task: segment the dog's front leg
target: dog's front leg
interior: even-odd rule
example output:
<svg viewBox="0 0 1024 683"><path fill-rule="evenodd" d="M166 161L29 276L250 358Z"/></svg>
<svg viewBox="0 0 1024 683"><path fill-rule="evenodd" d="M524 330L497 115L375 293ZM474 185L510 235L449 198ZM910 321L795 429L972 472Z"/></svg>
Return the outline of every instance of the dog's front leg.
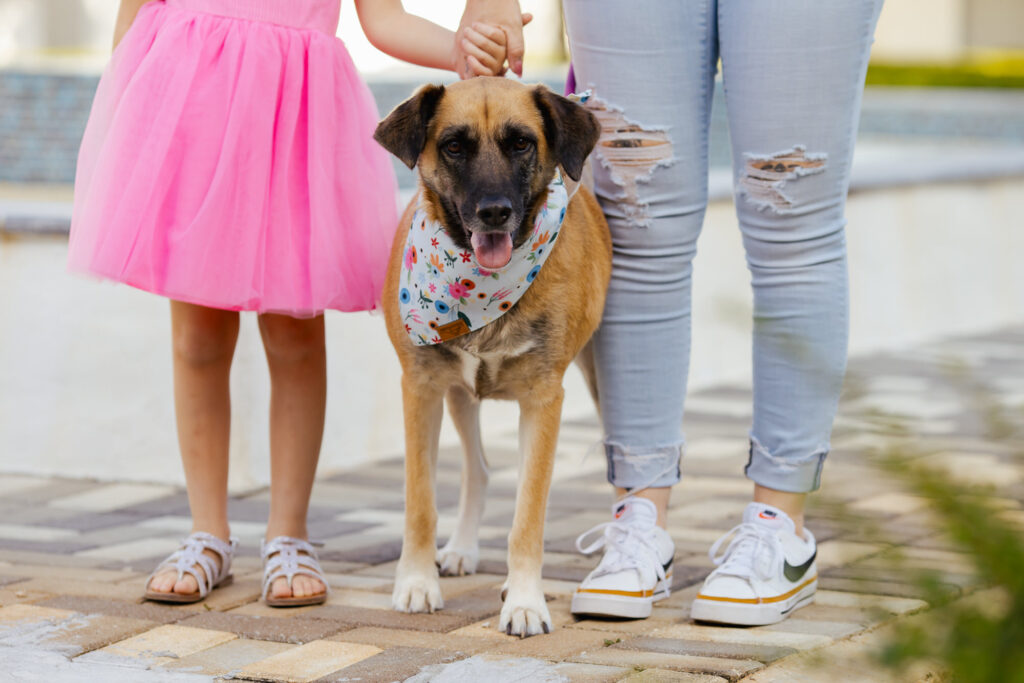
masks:
<svg viewBox="0 0 1024 683"><path fill-rule="evenodd" d="M397 568L392 600L394 609L409 612L431 612L443 606L437 568L435 564L437 515L435 500L435 475L439 435L443 409L443 392L426 382L415 382L405 373L402 382L406 444L405 477L405 528L401 555Z"/></svg>
<svg viewBox="0 0 1024 683"><path fill-rule="evenodd" d="M547 502L560 423L562 401L564 393L560 384L547 387L539 387L527 397L520 400L520 439L521 461L514 520L509 537L508 564L509 571L499 625L499 629L522 637L550 632L552 626L541 583L544 529Z"/></svg>
<svg viewBox="0 0 1024 683"><path fill-rule="evenodd" d="M454 532L445 545L436 555L441 575L460 575L475 573L479 558L479 527L484 508L484 499L488 479L487 466L482 444L480 425L480 403L463 387L453 384L447 395L449 412L461 439L464 455L458 517Z"/></svg>

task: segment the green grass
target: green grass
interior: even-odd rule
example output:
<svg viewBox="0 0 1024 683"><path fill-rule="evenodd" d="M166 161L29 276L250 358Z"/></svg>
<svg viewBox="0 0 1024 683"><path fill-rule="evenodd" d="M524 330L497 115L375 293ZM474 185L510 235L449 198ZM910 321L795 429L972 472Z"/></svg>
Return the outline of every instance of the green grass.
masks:
<svg viewBox="0 0 1024 683"><path fill-rule="evenodd" d="M1024 88L1024 53L1009 53L990 56L972 58L946 64L924 63L901 63L871 62L867 74L867 85L936 87Z"/></svg>

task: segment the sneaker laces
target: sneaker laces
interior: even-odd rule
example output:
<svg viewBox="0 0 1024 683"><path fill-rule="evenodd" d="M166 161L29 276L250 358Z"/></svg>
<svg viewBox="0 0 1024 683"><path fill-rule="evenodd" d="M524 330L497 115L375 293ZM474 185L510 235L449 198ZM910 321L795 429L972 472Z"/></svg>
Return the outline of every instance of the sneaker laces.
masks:
<svg viewBox="0 0 1024 683"><path fill-rule="evenodd" d="M590 555L605 546L606 552L598 566L590 575L593 578L634 568L643 578L643 569L650 566L654 568L658 583L666 579L665 570L660 560L657 548L650 534L645 534L634 525L615 521L599 524L577 537L575 544L578 551L585 555ZM588 546L583 546L585 538L597 532L604 532Z"/></svg>
<svg viewBox="0 0 1024 683"><path fill-rule="evenodd" d="M736 526L716 541L709 550L709 558L717 567L715 574L728 575L746 579L755 578L769 581L780 552L780 548L774 531L758 524L746 522ZM719 553L723 543L731 539L724 552ZM759 557L766 558L766 561L757 562ZM760 555L763 547L765 555Z"/></svg>

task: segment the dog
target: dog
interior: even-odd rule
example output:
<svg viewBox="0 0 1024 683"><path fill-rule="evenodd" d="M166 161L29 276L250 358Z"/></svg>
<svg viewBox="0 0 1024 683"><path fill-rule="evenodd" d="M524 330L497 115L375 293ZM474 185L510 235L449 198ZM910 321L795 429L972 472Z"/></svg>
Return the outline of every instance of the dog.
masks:
<svg viewBox="0 0 1024 683"><path fill-rule="evenodd" d="M438 576L474 573L479 556L478 533L488 475L480 435L479 402L486 397L520 402L520 472L513 523L508 540L508 571L498 629L523 637L551 631L552 625L541 584L544 522L561 415L564 372L577 358L596 403L592 358L587 345L601 318L611 270L611 239L605 218L592 192L581 185L568 201L556 238L535 235L533 223L543 217L550 187L563 174L577 182L601 131L596 118L582 106L548 90L494 77L469 79L446 86L425 85L378 124L374 138L419 175L419 214L415 197L403 215L391 252L382 299L388 334L401 363L406 450L405 529L392 600L395 610L430 613L443 606ZM443 252L448 265L472 259L480 283L463 277L457 295L477 290L482 301L487 279L528 249L532 255L548 249L543 267L516 282L532 281L517 303L501 302L501 316L477 329L469 329L467 315L439 325L432 320L427 334L415 338L406 326L410 317L422 322L420 313L435 315L426 282L416 283L407 269L426 252L407 245L411 230L425 230L426 220L454 244L456 253ZM435 471L444 397L465 450L457 528L443 549L436 549ZM411 302L403 320L400 303L413 298L405 285L419 289L422 311ZM450 289L438 267L447 265L439 258L426 267Z"/></svg>

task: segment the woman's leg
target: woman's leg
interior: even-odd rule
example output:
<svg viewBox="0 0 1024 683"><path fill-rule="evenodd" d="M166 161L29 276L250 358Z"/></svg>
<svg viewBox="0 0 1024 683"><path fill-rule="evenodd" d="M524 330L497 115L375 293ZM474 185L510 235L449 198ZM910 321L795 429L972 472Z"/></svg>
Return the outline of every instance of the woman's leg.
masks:
<svg viewBox="0 0 1024 683"><path fill-rule="evenodd" d="M569 0L564 6L578 90L591 89L593 94L587 105L602 123L602 135L593 153L596 193L607 216L613 239L613 271L602 325L594 337L596 367L611 484L627 491L655 487L667 490L636 494L654 499L662 525L670 487L679 480L679 461L683 444L682 419L689 360L691 265L707 202L707 134L716 61L714 1L625 3L618 0Z"/></svg>
<svg viewBox="0 0 1024 683"><path fill-rule="evenodd" d="M614 507L614 518L586 550L605 549L604 556L574 594L571 609L574 613L639 618L650 615L653 601L667 597L675 545L664 529L671 486L680 480L679 464L683 443L682 420L690 351L691 265L707 202L707 133L716 61L714 0L628 3L620 0L572 0L564 4L578 90L591 89L593 93L586 106L598 117L603 130L593 154L595 190L610 225L613 247L613 269L602 323L593 340L609 478L622 500Z"/></svg>
<svg viewBox="0 0 1024 683"><path fill-rule="evenodd" d="M283 315L265 314L259 317L259 325L270 370L271 384L270 428L271 462L271 492L267 539L285 535L307 540L307 521L309 502L323 435L326 400L326 358L323 315L308 319L298 319ZM271 591L273 597L302 597L324 592L326 588L321 582L308 576L296 575L290 590L284 577L275 581Z"/></svg>
<svg viewBox="0 0 1024 683"><path fill-rule="evenodd" d="M805 494L818 488L846 363L848 298L844 208L864 77L871 40L881 1L849 2L842 0L720 0L718 24L723 77L732 143L736 205L754 291L754 410L747 475L755 482L755 501L746 507L741 524L712 547L717 568L709 575L691 605L692 619L754 626L778 622L813 600L817 584L816 543L803 525Z"/></svg>
<svg viewBox="0 0 1024 683"><path fill-rule="evenodd" d="M228 453L230 422L229 374L239 327L239 313L171 301L174 388L179 444L186 480L190 508L193 519L193 532L204 531L225 540L230 536L227 512ZM178 582L176 570L171 569L154 576L149 589L158 592L194 593L199 589L195 579L187 574ZM204 551L219 563L220 557L211 551Z"/></svg>
<svg viewBox="0 0 1024 683"><path fill-rule="evenodd" d="M848 299L844 209L867 60L881 1L849 2L842 0L721 0L719 7L720 48L733 154L737 209L754 290L754 407L748 475L758 486L757 496L802 517L802 494L818 488L846 363L848 324ZM797 496L774 496L773 491Z"/></svg>

